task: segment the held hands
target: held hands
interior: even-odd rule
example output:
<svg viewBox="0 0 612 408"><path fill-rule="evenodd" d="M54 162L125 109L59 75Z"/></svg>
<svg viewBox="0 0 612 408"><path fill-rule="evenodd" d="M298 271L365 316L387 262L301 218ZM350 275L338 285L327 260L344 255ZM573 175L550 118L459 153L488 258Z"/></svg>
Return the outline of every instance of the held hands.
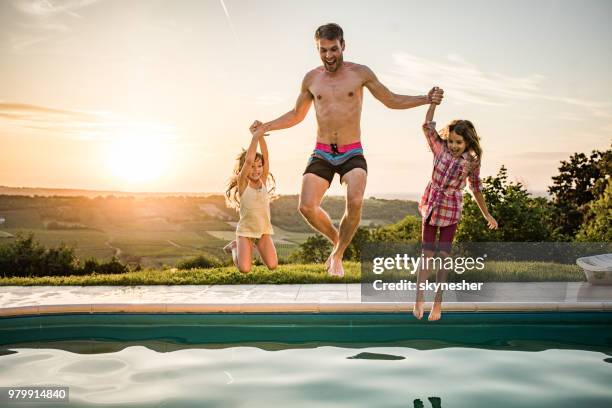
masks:
<svg viewBox="0 0 612 408"><path fill-rule="evenodd" d="M432 88L429 92L427 96L428 100L428 103L438 105L442 102L444 91L438 87L437 86Z"/></svg>
<svg viewBox="0 0 612 408"><path fill-rule="evenodd" d="M249 129L253 137L254 137L258 138L263 136L267 136L267 134L265 134L265 127L261 121L255 120Z"/></svg>

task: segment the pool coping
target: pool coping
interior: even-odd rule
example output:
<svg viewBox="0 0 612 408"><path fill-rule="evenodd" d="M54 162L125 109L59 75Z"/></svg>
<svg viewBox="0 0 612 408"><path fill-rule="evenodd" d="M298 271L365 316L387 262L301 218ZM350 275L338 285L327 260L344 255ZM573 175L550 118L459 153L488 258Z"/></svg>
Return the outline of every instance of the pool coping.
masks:
<svg viewBox="0 0 612 408"><path fill-rule="evenodd" d="M361 284L334 284L291 284L209 285L61 286L0 286L0 317L49 315L54 314L103 314L114 313L169 314L191 313L195 314L262 313L310 314L325 313L412 313L414 298L381 299L362 297ZM595 287L584 283L560 282L540 283L492 283L491 289L496 293L497 299L489 299L480 297L463 299L446 298L442 306L444 312L539 312L612 311L612 287ZM530 299L512 299L512 295L517 292L525 294ZM425 311L431 310L432 302L425 302Z"/></svg>
<svg viewBox="0 0 612 408"><path fill-rule="evenodd" d="M414 302L354 302L282 303L277 303L94 303L38 305L7 307L0 308L0 317L31 316L53 314L89 314L112 313L141 313L148 314L197 313L201 314L222 313L338 313L406 313L412 311ZM612 302L541 302L537 303L497 302L449 302L443 304L443 311L448 312L458 311L465 312L499 311L518 312L562 312L585 311L612 311ZM425 311L431 310L432 302L425 302Z"/></svg>

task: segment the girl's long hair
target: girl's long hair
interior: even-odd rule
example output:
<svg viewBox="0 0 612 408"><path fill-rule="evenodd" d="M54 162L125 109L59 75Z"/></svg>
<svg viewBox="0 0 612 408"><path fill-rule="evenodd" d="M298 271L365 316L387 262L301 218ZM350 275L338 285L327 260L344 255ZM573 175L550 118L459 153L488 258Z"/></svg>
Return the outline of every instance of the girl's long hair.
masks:
<svg viewBox="0 0 612 408"><path fill-rule="evenodd" d="M441 131L440 135L444 140L448 140L450 133L453 132L463 138L466 144L466 151L472 151L476 157L469 156L474 165L481 162L483 152L480 143L480 138L477 133L474 126L470 120L453 120Z"/></svg>
<svg viewBox="0 0 612 408"><path fill-rule="evenodd" d="M238 182L239 174L245 162L247 151L243 149L241 153L237 156L232 176L231 177L228 182L225 194L226 205L231 208L235 208L237 212L240 207L240 200L238 188ZM273 200L279 197L275 193L275 179L272 173L268 173L268 178L265 182L265 185L268 189L268 194L270 194L270 199ZM261 160L262 164L265 164L262 153L256 152L255 160Z"/></svg>

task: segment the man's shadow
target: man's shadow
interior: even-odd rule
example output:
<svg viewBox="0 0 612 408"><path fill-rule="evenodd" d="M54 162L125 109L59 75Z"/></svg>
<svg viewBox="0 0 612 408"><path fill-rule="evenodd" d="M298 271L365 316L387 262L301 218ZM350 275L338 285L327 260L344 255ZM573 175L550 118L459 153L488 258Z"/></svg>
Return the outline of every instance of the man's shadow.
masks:
<svg viewBox="0 0 612 408"><path fill-rule="evenodd" d="M432 408L441 408L441 398L437 397L428 397L428 399L430 403ZM424 408L424 403L419 399L415 399L413 402L413 407L416 408Z"/></svg>

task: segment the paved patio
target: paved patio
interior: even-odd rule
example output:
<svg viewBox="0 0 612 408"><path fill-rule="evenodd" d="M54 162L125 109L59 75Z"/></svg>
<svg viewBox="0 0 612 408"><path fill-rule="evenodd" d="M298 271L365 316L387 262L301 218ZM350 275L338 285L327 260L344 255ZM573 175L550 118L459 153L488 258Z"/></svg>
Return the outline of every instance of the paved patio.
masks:
<svg viewBox="0 0 612 408"><path fill-rule="evenodd" d="M412 297L404 295L396 301L386 299L362 297L361 284L297 284L293 285L214 285L98 286L0 286L0 316L28 315L52 313L104 313L115 312L138 313L197 313L302 312L307 313L330 312L405 312L412 309L414 293L408 292ZM444 310L479 311L508 310L523 311L598 310L612 310L612 286L595 286L579 282L541 282L537 283L486 283L487 290L477 293L445 292Z"/></svg>

